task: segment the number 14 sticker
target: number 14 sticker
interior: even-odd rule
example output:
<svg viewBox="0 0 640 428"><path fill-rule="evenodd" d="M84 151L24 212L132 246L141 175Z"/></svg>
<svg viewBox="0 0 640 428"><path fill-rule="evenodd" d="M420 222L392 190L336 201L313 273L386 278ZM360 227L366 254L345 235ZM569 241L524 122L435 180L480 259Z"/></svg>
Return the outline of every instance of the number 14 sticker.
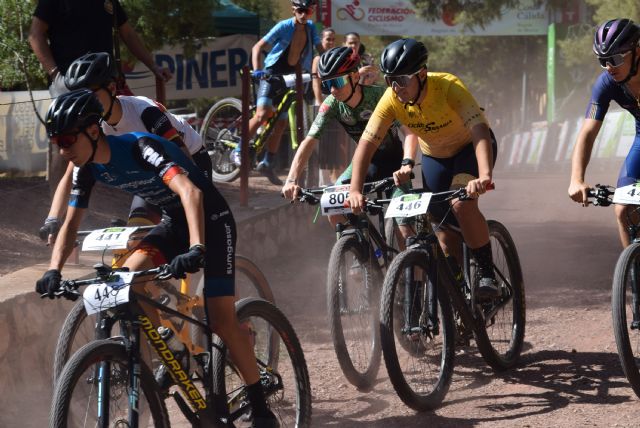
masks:
<svg viewBox="0 0 640 428"><path fill-rule="evenodd" d="M385 218L404 217L412 217L426 213L431 199L432 193L422 193L420 194L409 194L400 196L392 199L385 214Z"/></svg>

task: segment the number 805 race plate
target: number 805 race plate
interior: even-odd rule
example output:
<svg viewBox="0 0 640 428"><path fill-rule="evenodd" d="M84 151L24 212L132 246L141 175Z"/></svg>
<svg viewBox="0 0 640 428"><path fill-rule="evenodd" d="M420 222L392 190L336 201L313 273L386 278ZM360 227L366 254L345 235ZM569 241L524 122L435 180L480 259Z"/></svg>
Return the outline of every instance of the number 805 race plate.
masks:
<svg viewBox="0 0 640 428"><path fill-rule="evenodd" d="M352 212L351 208L347 205L347 201L349 193L350 185L342 185L336 186L327 187L321 197L321 214L326 216L340 214L346 214Z"/></svg>

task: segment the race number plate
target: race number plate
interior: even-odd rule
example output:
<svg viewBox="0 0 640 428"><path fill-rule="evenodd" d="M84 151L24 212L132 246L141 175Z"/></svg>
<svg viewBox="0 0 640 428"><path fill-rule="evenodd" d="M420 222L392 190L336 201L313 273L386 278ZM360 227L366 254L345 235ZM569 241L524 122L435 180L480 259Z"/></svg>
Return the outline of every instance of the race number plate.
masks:
<svg viewBox="0 0 640 428"><path fill-rule="evenodd" d="M98 284L93 284L87 287L83 293L84 304L87 314L90 315L121 305L129 301L129 296L130 286L134 273L130 272L119 272L116 281Z"/></svg>
<svg viewBox="0 0 640 428"><path fill-rule="evenodd" d="M126 249L130 236L139 228L135 227L113 227L94 231L85 237L82 247L82 251L88 251L122 249Z"/></svg>
<svg viewBox="0 0 640 428"><path fill-rule="evenodd" d="M338 186L327 187L321 197L321 207L322 215L326 216L331 215L351 213L352 211L350 207L346 205L349 193L350 185L342 185Z"/></svg>
<svg viewBox="0 0 640 428"><path fill-rule="evenodd" d="M624 187L616 188L613 199L613 203L620 204L636 205L640 205L640 183L636 183Z"/></svg>
<svg viewBox="0 0 640 428"><path fill-rule="evenodd" d="M392 199L385 214L385 218L404 217L412 217L426 213L433 193L422 193L420 194L406 194Z"/></svg>

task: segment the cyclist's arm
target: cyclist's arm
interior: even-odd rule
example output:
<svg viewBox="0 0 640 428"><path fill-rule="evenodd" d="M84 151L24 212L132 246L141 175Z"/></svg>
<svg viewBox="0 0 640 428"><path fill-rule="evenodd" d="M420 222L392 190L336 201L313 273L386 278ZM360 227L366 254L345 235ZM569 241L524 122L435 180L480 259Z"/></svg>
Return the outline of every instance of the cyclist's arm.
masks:
<svg viewBox="0 0 640 428"><path fill-rule="evenodd" d="M65 173L57 186L48 215L48 217L52 217L60 219L64 217L66 210L72 185L73 172L74 166L72 162L69 162Z"/></svg>
<svg viewBox="0 0 640 428"><path fill-rule="evenodd" d="M261 39L252 47L252 64L253 70L262 70L261 52L264 50L268 51L271 50L271 46L265 39Z"/></svg>
<svg viewBox="0 0 640 428"><path fill-rule="evenodd" d="M350 189L349 194L349 204L355 214L357 214L361 212L364 206L364 198L362 194L362 190L366 176L367 170L371 162L371 160L379 145L364 139L360 139L354 154L352 161L352 172Z"/></svg>
<svg viewBox="0 0 640 428"><path fill-rule="evenodd" d="M587 200L587 192L588 186L585 182L585 174L591 155L594 143L602 125L602 121L588 118L584 120L579 132L572 155L571 179L568 191L569 195L574 201L585 203Z"/></svg>
<svg viewBox="0 0 640 428"><path fill-rule="evenodd" d="M282 193L286 198L294 200L297 195L299 187L298 184L298 179L302 174L314 149L319 141L319 140L308 135L302 142L297 151L292 161L289 174L282 189Z"/></svg>
<svg viewBox="0 0 640 428"><path fill-rule="evenodd" d="M169 118L163 109L164 108L150 106L144 109L141 115L141 119L148 132L158 135L176 144L186 154L188 158L192 160L192 156L184 142L182 137L178 130L174 127Z"/></svg>
<svg viewBox="0 0 640 428"><path fill-rule="evenodd" d="M179 196L184 209L189 231L189 238L190 246L197 244L205 244L204 233L204 219L203 196L202 191L188 178L187 174L183 171L168 179L166 175L162 178L170 189Z"/></svg>
<svg viewBox="0 0 640 428"><path fill-rule="evenodd" d="M484 123L478 123L471 128L471 133L478 166L478 178L470 181L467 185L467 191L469 194L476 193L484 193L488 184L492 183L493 155L493 151L490 132L488 125Z"/></svg>
<svg viewBox="0 0 640 428"><path fill-rule="evenodd" d="M415 160L418 144L418 136L412 133L407 126L402 126L401 129L405 136L403 144L403 159L410 159ZM407 182L410 178L413 167L410 165L402 165L399 170L395 171L393 175L395 184L398 185Z"/></svg>
<svg viewBox="0 0 640 428"><path fill-rule="evenodd" d="M118 31L121 38L131 53L151 70L155 76L162 79L166 82L172 78L172 74L168 68L161 68L155 64L153 57L144 44L132 26L126 21L119 26Z"/></svg>
<svg viewBox="0 0 640 428"><path fill-rule="evenodd" d="M78 230L86 209L70 206L67 211L67 215L64 223L59 232L53 248L49 269L54 269L61 271L64 265L74 248Z"/></svg>

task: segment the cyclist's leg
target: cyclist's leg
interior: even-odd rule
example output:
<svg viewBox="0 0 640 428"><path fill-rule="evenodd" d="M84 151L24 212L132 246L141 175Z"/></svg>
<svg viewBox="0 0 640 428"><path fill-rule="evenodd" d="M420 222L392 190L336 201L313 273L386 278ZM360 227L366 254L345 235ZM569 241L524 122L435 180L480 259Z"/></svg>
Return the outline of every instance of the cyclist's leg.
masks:
<svg viewBox="0 0 640 428"><path fill-rule="evenodd" d="M205 242L207 249L205 256L204 285L205 306L209 325L213 332L219 336L225 344L247 387L247 391L252 407L252 414L254 418L275 418L268 408L262 388L253 347L246 329L242 329L237 318L235 308L235 257L236 227L232 214L220 196L214 206L218 208L207 210L207 218L212 219L211 212L217 213L216 220L207 221Z"/></svg>
<svg viewBox="0 0 640 428"><path fill-rule="evenodd" d="M456 218L449 209L449 204L440 202L435 202L430 204L429 211L437 224L442 224L441 227L435 228L435 232L443 251L446 256L453 256L460 264L462 260L462 253L461 242L458 234L451 231L450 227L458 228L459 226ZM432 192L437 192L446 191L450 189L453 178L453 162L452 158L441 159L428 156L423 154L421 162L422 168L422 178L424 188Z"/></svg>
<svg viewBox="0 0 640 428"><path fill-rule="evenodd" d="M459 224L465 241L478 265L479 273L479 295L493 296L498 294L497 284L495 280L495 273L493 267L492 251L489 236L488 225L478 206L478 199L462 201L454 201L452 210ZM465 186L471 180L479 176L474 146L470 143L453 158L453 168L454 182L457 187ZM494 157L494 163L497 153L497 145L494 137L492 142Z"/></svg>
<svg viewBox="0 0 640 428"><path fill-rule="evenodd" d="M636 183L640 178L640 137L637 136L634 141L628 154L621 168L617 182L617 187L621 187ZM628 232L628 227L630 222L638 219L628 218L631 213L631 206L616 204L615 209L620 239L623 247L626 247L631 244Z"/></svg>

